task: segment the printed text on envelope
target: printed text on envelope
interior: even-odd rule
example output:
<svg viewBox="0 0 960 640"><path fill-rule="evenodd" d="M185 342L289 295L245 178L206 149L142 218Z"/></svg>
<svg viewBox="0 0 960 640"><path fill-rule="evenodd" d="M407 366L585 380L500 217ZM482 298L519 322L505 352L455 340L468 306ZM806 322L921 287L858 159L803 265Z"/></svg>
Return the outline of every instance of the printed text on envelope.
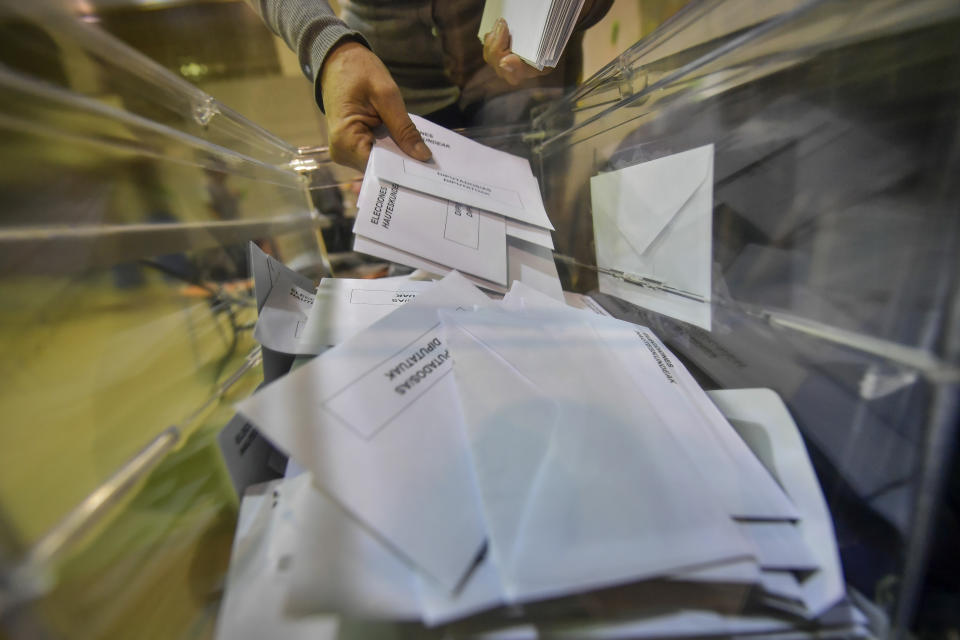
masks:
<svg viewBox="0 0 960 640"><path fill-rule="evenodd" d="M323 404L324 408L366 439L374 435L421 395L452 370L452 363L449 352L442 339L440 326L438 322L427 331L395 353L385 359L330 397Z"/></svg>

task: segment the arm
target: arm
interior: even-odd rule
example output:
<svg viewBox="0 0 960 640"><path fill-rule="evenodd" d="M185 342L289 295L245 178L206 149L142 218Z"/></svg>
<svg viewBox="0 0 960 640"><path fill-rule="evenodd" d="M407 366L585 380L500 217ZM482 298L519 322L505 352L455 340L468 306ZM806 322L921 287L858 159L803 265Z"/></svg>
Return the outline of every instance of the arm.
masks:
<svg viewBox="0 0 960 640"><path fill-rule="evenodd" d="M430 153L408 115L399 89L384 65L370 49L362 35L346 26L334 13L326 2L319 0L248 0L273 32L280 36L297 55L302 69L307 77L314 82L316 100L327 120L331 157L334 161L364 171L374 139L373 130L383 123L402 150L418 160L429 160Z"/></svg>
<svg viewBox="0 0 960 640"><path fill-rule="evenodd" d="M335 161L364 171L374 140L373 130L382 123L403 151L417 160L424 161L431 159L431 154L409 116L399 89L381 60L364 45L354 41L346 41L337 44L325 58L318 80L318 93L322 89L322 101L327 107L326 113L331 157Z"/></svg>

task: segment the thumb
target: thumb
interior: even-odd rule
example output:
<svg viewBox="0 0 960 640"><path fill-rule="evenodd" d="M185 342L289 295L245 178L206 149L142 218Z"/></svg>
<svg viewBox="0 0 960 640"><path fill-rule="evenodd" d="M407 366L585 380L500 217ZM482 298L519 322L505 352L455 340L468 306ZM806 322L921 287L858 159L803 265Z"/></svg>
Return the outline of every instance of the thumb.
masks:
<svg viewBox="0 0 960 640"><path fill-rule="evenodd" d="M394 87L393 91L381 95L375 100L373 105L377 110L379 116L393 139L403 151L415 159L422 161L429 161L432 156L407 112L398 88Z"/></svg>
<svg viewBox="0 0 960 640"><path fill-rule="evenodd" d="M490 64L495 64L496 60L504 55L509 51L510 43L510 33L504 18L499 18L495 24L494 30L487 34L484 39L484 60Z"/></svg>

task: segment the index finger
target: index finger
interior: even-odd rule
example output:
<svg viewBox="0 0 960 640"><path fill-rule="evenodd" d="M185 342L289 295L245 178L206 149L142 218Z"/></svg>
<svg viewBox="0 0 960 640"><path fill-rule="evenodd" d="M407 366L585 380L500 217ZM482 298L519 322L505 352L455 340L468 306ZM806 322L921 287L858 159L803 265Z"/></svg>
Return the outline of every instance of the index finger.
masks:
<svg viewBox="0 0 960 640"><path fill-rule="evenodd" d="M432 155L408 114L402 97L398 89L394 87L394 90L381 93L374 96L372 103L382 121L393 139L406 154L420 161L429 161Z"/></svg>

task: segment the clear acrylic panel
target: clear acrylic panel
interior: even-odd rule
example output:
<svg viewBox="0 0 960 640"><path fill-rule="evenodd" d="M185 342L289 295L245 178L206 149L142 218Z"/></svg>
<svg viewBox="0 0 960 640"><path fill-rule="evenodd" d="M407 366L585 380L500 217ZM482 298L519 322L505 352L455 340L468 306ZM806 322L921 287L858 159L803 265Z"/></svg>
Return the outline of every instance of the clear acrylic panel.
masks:
<svg viewBox="0 0 960 640"><path fill-rule="evenodd" d="M960 194L955 177L960 171L960 50L957 45L960 9L956 2L693 2L665 25L535 118L534 160L557 232L557 248L570 286L586 292L624 275L604 273L591 196L591 178L706 145L713 144L711 286L709 330L632 305L620 296L597 295L615 314L652 327L696 370L707 387L769 387L781 394L804 434L833 514L849 583L886 608L899 626L910 623L937 503L955 436L958 353L957 290ZM651 289L666 297L684 294L655 279L616 286Z"/></svg>
<svg viewBox="0 0 960 640"><path fill-rule="evenodd" d="M181 59L152 32L153 26L175 31L178 19L148 10L129 24L110 18L114 2L0 2L0 314L5 452L0 460L0 606L5 631L16 637L207 637L212 635L236 518L236 499L216 446L216 433L261 380L260 356L250 333L257 315L246 266L249 239L315 275L330 272L319 230L329 223L322 214L351 208L342 187L356 175L332 165L320 138L311 149L287 143L183 78L217 77L232 54L252 76L276 71L259 38L243 53L205 43L207 59ZM958 366L957 264L960 155L960 5L950 0L843 2L800 0L693 1L673 19L563 98L540 110L530 127L491 127L468 134L494 147L528 149L552 219L565 289L595 292L598 282L590 178L713 143L711 330L697 328L599 292L594 294L611 312L654 328L708 388L769 387L781 395L804 434L834 519L848 583L893 617L895 630L910 626L927 561L946 464L956 438ZM591 609L590 597L542 606L544 617ZM215 22L239 3L202 3L193 17ZM664 584L632 594L643 602ZM124 43L139 39L154 59ZM669 282L644 285L671 296ZM152 10L179 4L153 1Z"/></svg>
<svg viewBox="0 0 960 640"><path fill-rule="evenodd" d="M232 414L232 403L252 392L261 379L259 350L251 337L257 310L247 258L251 240L286 262L296 262L314 277L330 271L320 232L329 223L310 191L335 189L323 150L306 155L105 31L89 2L0 2L0 316L3 432L7 445L0 461L0 555L4 582L0 602L5 630L17 637L130 637L141 624L153 625L157 637L175 637L212 623L210 605L224 577L237 500L217 448L216 435Z"/></svg>

